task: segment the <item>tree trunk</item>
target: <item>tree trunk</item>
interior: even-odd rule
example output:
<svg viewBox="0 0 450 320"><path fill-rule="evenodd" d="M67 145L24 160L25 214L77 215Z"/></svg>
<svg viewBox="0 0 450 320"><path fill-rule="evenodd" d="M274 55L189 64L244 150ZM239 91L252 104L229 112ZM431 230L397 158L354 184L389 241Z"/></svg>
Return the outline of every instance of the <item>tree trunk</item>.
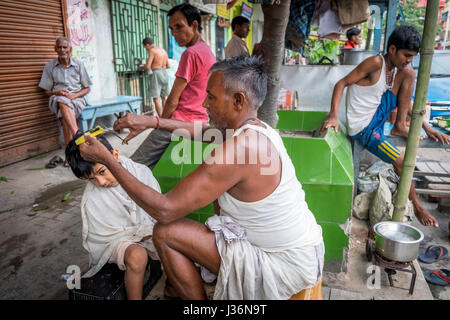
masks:
<svg viewBox="0 0 450 320"><path fill-rule="evenodd" d="M280 88L280 70L284 54L284 45L286 29L289 17L290 4L291 0L281 0L280 4L266 5L262 5L262 9L264 16L264 27L261 45L266 73L268 77L267 90L267 94L263 103L258 112L258 117L265 122L274 128L277 124L278 118L276 114Z"/></svg>

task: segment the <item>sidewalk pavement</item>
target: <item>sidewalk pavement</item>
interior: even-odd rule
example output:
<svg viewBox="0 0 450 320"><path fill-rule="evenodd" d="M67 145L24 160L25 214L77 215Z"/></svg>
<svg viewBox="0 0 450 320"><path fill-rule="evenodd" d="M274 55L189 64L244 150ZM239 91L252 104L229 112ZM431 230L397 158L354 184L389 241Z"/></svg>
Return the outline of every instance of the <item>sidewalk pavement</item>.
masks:
<svg viewBox="0 0 450 320"><path fill-rule="evenodd" d="M53 156L58 155L65 159L63 148L0 168L0 205L0 299L68 299L67 289L60 277L69 265L78 265L83 273L88 270L89 260L81 241L81 226L80 203L86 182L75 177L70 168L66 168L60 165L52 169L45 169L45 165ZM129 157L145 138L151 130L148 130L129 142L129 145L121 145L121 140L112 134L106 133L106 137L113 147L120 150L121 155ZM68 193L71 193L66 201L62 200ZM121 133L120 137L125 138L127 133Z"/></svg>
<svg viewBox="0 0 450 320"><path fill-rule="evenodd" d="M44 169L46 164L53 156L58 155L64 158L64 150L60 149L42 155L0 168L0 213L0 299L68 299L66 283L61 280L61 276L69 265L79 265L83 274L88 268L88 257L81 244L81 227L80 202L86 182L76 178L69 169L61 166L51 169ZM414 296L409 296L408 291L410 275L396 275L396 288L389 288L384 271L380 289L372 290L367 288L367 261L364 254L364 226L353 220L352 234L350 238L349 259L347 265L347 273L334 274L325 272L323 292L324 300L397 299L433 299L430 289L419 271ZM112 134L104 134L114 147L120 150L121 155L129 157L150 132L147 131L130 141L129 145L121 145L121 140ZM163 299L164 278L163 276L146 299L151 300ZM208 297L212 297L214 286L207 286ZM121 133L122 139L128 134Z"/></svg>

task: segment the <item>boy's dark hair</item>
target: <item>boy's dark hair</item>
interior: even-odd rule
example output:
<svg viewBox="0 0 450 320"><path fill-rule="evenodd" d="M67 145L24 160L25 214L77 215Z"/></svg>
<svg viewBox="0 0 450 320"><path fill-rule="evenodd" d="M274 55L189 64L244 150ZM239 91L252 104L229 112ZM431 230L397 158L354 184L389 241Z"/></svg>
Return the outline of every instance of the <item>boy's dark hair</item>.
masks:
<svg viewBox="0 0 450 320"><path fill-rule="evenodd" d="M232 26L232 31L234 31L236 25L241 25L245 23L250 23L250 22L246 17L240 16L235 16L237 17L233 18L231 26Z"/></svg>
<svg viewBox="0 0 450 320"><path fill-rule="evenodd" d="M350 40L352 39L352 36L356 36L360 34L361 32L361 30L360 29L356 27L351 27L353 28L348 29L346 33L347 39Z"/></svg>
<svg viewBox="0 0 450 320"><path fill-rule="evenodd" d="M173 15L175 12L179 11L183 14L187 21L189 26L191 26L194 20L198 22L198 31L200 32L202 31L200 11L195 7L189 4L185 3L182 4L172 7L168 13L169 17Z"/></svg>
<svg viewBox="0 0 450 320"><path fill-rule="evenodd" d="M421 45L422 38L420 34L415 27L408 25L401 25L403 26L396 27L390 36L388 40L388 47L394 45L398 51L404 49L419 52Z"/></svg>
<svg viewBox="0 0 450 320"><path fill-rule="evenodd" d="M142 43L143 43L144 46L148 44L149 45L155 44L154 43L154 42L152 38L151 37L148 37L144 38Z"/></svg>
<svg viewBox="0 0 450 320"><path fill-rule="evenodd" d="M68 162L75 176L81 179L86 177L90 175L92 171L92 167L96 164L85 160L81 156L79 146L80 145L76 145L75 140L84 134L79 130L74 136L67 146L65 150L65 155ZM98 136L96 137L111 153L113 150L113 148L107 140L102 136Z"/></svg>

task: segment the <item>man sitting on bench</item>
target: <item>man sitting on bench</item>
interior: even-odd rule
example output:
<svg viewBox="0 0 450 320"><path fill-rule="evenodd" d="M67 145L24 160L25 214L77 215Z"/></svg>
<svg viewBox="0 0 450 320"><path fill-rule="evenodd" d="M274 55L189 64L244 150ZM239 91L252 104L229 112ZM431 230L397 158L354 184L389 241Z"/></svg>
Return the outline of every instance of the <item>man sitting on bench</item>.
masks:
<svg viewBox="0 0 450 320"><path fill-rule="evenodd" d="M78 130L77 119L81 114L87 103L83 97L90 92L89 86L92 84L88 74L82 62L72 57L72 48L69 40L63 36L56 39L55 50L58 54L58 58L49 61L44 68L40 82L38 86L45 90L45 94L50 97L49 102L50 111L56 115L61 122L64 136L66 146ZM67 160L64 165L68 167Z"/></svg>

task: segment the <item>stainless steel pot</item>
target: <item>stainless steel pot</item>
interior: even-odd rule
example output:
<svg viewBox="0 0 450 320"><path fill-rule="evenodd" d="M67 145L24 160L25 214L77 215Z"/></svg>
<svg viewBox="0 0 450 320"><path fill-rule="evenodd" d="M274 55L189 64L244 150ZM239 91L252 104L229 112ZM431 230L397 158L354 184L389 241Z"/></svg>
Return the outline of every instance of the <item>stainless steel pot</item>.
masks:
<svg viewBox="0 0 450 320"><path fill-rule="evenodd" d="M376 242L375 249L379 254L388 259L400 262L409 262L415 260L418 255L419 246L424 237L424 235L419 229L404 223L389 221L384 221L376 224L373 229L376 235Z"/></svg>
<svg viewBox="0 0 450 320"><path fill-rule="evenodd" d="M372 56L374 55L372 51L367 51L363 49L342 49L342 52L340 58L340 63L343 65L357 65L363 61L367 58Z"/></svg>

